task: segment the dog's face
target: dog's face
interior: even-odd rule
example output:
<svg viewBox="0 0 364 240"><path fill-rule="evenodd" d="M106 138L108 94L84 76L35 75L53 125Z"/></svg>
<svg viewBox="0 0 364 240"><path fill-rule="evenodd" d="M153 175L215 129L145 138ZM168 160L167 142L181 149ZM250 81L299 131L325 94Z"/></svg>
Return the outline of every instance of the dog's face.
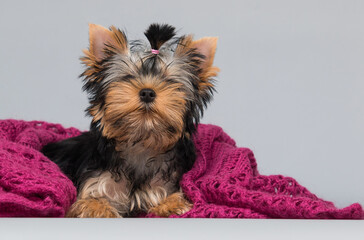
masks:
<svg viewBox="0 0 364 240"><path fill-rule="evenodd" d="M90 44L89 49L84 51L85 55L82 59L87 68L82 75L85 79L84 89L90 94L90 107L86 110L93 118L93 122L105 137L121 142L133 144L141 142L145 148L165 150L172 146L182 137L189 137L198 122L204 108L211 98L213 91L213 79L217 74L218 68L212 66L216 48L217 38L205 38L195 41L189 36L174 38L174 28L168 25L151 25L145 33L151 46L139 41L128 42L124 33L114 27L109 30L97 25L90 24Z"/></svg>

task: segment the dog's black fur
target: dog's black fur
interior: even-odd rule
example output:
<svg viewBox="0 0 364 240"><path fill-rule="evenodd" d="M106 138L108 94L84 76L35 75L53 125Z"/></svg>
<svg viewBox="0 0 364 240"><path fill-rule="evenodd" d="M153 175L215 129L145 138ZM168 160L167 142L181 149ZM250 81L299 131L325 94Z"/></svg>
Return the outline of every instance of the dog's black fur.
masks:
<svg viewBox="0 0 364 240"><path fill-rule="evenodd" d="M56 163L65 174L71 179L79 191L82 186L82 183L90 177L94 177L101 172L106 171L110 171L116 181L120 180L121 174L125 175L126 178L133 183L133 190L137 189L143 184L151 180L156 175L161 172L165 180L169 181L172 172L178 172L178 180L183 173L191 169L196 157L194 145L191 139L181 138L174 147L167 152L171 157L165 161L168 165L167 170L163 170L157 165L152 168L150 163L149 168L145 168L140 172L140 163L134 162L129 162L125 159L120 158L118 153L115 149L115 145L112 140L109 140L102 136L100 132L95 127L91 127L90 131L86 132L79 136L67 139L59 142L46 145L42 150L43 154ZM176 182L176 190L178 187L179 182ZM153 159L149 159L148 162L153 162Z"/></svg>

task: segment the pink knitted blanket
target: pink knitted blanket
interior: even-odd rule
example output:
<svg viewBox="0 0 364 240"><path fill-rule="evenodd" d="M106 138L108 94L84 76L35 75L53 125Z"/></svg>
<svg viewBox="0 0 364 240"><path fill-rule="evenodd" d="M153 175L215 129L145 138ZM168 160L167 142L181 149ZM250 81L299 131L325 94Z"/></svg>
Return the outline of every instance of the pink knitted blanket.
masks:
<svg viewBox="0 0 364 240"><path fill-rule="evenodd" d="M72 183L60 170L57 165L52 162L39 152L44 144L79 135L81 132L74 128L64 129L61 125L35 121L29 122L13 120L2 120L0 123L0 217L63 217L66 211L76 199L76 190Z"/></svg>
<svg viewBox="0 0 364 240"><path fill-rule="evenodd" d="M337 209L333 203L320 199L299 184L292 178L280 176L265 176L258 173L256 161L252 152L246 148L237 148L234 142L220 127L200 124L196 135L194 139L197 151L197 159L191 171L184 175L181 184L185 193L194 204L193 209L180 217L252 218L275 218L346 219L360 219L364 218L362 207L357 203L342 209ZM76 191L71 181L62 174L57 166L39 152L43 145L52 142L79 135L80 131L74 128L64 128L60 125L36 121L29 122L13 120L2 120L0 124L0 217L18 216L33 217L63 217L69 206L75 201Z"/></svg>

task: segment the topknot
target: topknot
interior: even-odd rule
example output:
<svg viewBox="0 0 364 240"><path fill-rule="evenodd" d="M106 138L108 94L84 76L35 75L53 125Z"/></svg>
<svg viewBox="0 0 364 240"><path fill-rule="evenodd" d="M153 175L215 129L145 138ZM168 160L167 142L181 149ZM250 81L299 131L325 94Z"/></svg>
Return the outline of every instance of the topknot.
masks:
<svg viewBox="0 0 364 240"><path fill-rule="evenodd" d="M144 32L145 37L146 36L150 43L152 49L157 50L166 42L176 35L175 31L175 27L172 26L167 24L157 24L155 23L150 25L148 29Z"/></svg>

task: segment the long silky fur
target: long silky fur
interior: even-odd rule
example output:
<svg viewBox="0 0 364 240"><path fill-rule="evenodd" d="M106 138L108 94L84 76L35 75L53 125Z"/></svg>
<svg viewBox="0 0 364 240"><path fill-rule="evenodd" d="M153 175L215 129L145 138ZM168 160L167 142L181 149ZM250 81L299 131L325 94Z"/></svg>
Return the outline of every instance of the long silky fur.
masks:
<svg viewBox="0 0 364 240"><path fill-rule="evenodd" d="M149 159L148 167L143 174L137 174L137 163L132 164L125 159L119 158L113 142L102 136L98 130L92 127L91 131L83 133L82 135L55 143L48 144L42 150L43 154L56 163L67 176L71 179L79 191L82 183L90 177L94 177L105 171L110 171L115 181L119 181L122 175L126 177L129 181L133 183L132 187L134 191L160 173L163 175L164 180L168 181L172 173L177 171L179 175L191 169L195 159L195 150L193 142L187 138L181 138L173 148L168 151L172 157L165 160L168 166L167 170L162 170L157 162L153 165L153 159Z"/></svg>
<svg viewBox="0 0 364 240"><path fill-rule="evenodd" d="M205 57L193 49L188 50L178 59L173 59L173 51L184 42L185 36L171 41L171 37L175 36L174 27L167 25L159 25L153 24L145 33L153 49L161 49L158 55L149 53L140 41L129 42L130 53L124 58L114 49L109 46L105 46L106 58L94 64L87 64L88 58L83 60L87 67L84 73L80 75L84 80L83 88L89 95L90 106L86 109L87 115L94 117L89 131L79 136L45 146L42 150L45 155L57 164L66 175L72 180L79 191L87 179L98 176L105 171L109 171L116 182L124 178L131 182L130 195L148 185L154 177L161 176L165 182L172 182L175 192L179 187L179 180L184 173L191 169L196 157L192 136L207 104L211 99L214 90L213 86L209 87L203 95L199 91L199 80L198 75L200 70L198 66ZM116 149L121 145L130 146L129 142L121 142L116 139L105 135L105 123L103 123L103 112L106 106L105 100L107 96L110 85L116 82L130 82L137 76L152 76L160 78L171 84L182 84L181 91L185 91L186 101L184 109L182 132L175 144L161 153L158 162L148 158L143 162L133 162L123 158L121 153ZM164 65L165 61L167 67L176 69L177 75L169 76L164 73ZM117 130L123 122L123 118L109 125ZM175 128L171 127L166 129L171 134L177 134ZM139 140L134 140L133 144L139 144L144 136L138 136ZM126 38L124 33L120 32L118 36ZM116 65L117 61L118 74L115 73ZM139 68L134 61L139 61Z"/></svg>

